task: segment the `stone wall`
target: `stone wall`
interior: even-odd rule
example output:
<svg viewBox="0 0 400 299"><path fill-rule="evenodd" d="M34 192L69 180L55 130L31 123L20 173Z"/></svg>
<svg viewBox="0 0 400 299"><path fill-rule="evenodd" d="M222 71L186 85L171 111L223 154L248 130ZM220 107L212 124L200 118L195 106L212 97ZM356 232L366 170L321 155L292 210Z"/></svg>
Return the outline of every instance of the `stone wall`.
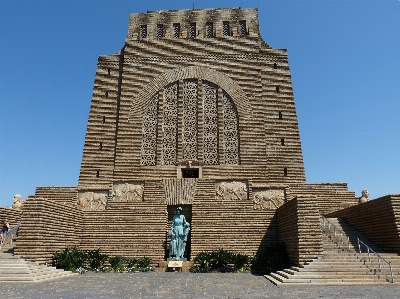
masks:
<svg viewBox="0 0 400 299"><path fill-rule="evenodd" d="M65 205L66 204L73 206L76 206L77 196L77 186L38 186L35 191L35 195L30 195L29 198L41 198L45 199Z"/></svg>
<svg viewBox="0 0 400 299"><path fill-rule="evenodd" d="M215 194L215 181L202 180L198 184L198 190L193 202L192 211L192 230L191 235L192 249L192 258L201 251L221 249L221 248L235 252L252 255L269 244L277 242L278 238L277 231L277 224L275 216L275 209L269 210L255 210L252 200L246 199L239 199L217 198L209 194Z"/></svg>
<svg viewBox="0 0 400 299"><path fill-rule="evenodd" d="M326 217L343 218L372 240L386 250L400 253L400 194L388 195L338 211L327 214Z"/></svg>
<svg viewBox="0 0 400 299"><path fill-rule="evenodd" d="M79 245L80 236L82 229L82 212L67 204L60 204L55 201L39 198L28 198L24 204L23 212L21 220L21 226L14 253L23 257L29 260L34 260L42 263L47 262L51 262L54 251L77 245Z"/></svg>
<svg viewBox="0 0 400 299"><path fill-rule="evenodd" d="M291 184L287 189L287 196L289 200L297 196L307 196L312 195L317 203L318 208L320 213L324 215L328 213L343 209L348 207L353 206L358 204L358 199L353 191L348 191L347 183L307 183L305 184Z"/></svg>
<svg viewBox="0 0 400 299"><path fill-rule="evenodd" d="M298 265L303 264L308 261L317 257L323 255L322 238L322 232L320 223L320 219L315 199L311 196L299 197L291 200L282 206L277 210L279 241L285 243L287 250L288 250L291 263Z"/></svg>
<svg viewBox="0 0 400 299"><path fill-rule="evenodd" d="M99 57L85 141L79 181L79 192L92 190L111 192L112 182L138 182L177 177L177 167L181 161L192 160L202 164L202 177L208 179L252 179L255 184L280 184L305 183L303 160L288 59L286 50L272 48L263 41L259 33L257 9L238 9L155 11L130 16L128 35L122 50L114 55ZM196 22L196 36L189 36L190 28ZM207 37L207 29L212 22L213 34ZM237 123L238 133L234 130Z"/></svg>
<svg viewBox="0 0 400 299"><path fill-rule="evenodd" d="M13 228L17 226L19 221L21 220L22 210L23 209L18 210L10 208L8 208L0 207L0 218L1 228L4 220L7 219L11 227Z"/></svg>
<svg viewBox="0 0 400 299"><path fill-rule="evenodd" d="M120 255L139 258L144 256L152 258L154 262L165 261L165 253L167 226L167 220L166 205L161 203L148 203L142 202L140 203L130 203L129 208L126 203L123 210L117 207L102 211L84 211L80 246L82 250L92 250L100 248L102 252L106 253L110 256Z"/></svg>

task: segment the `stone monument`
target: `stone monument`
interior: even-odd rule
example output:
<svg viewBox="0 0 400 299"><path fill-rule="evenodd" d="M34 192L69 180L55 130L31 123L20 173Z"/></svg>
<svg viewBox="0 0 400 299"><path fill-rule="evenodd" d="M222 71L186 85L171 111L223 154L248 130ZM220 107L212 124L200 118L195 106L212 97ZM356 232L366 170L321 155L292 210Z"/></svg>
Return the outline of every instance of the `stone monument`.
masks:
<svg viewBox="0 0 400 299"><path fill-rule="evenodd" d="M187 241L188 236L190 229L190 224L186 220L185 216L182 213L182 208L178 207L173 218L172 222L171 229L167 235L171 238L168 261L172 260L181 261L187 261L187 257L184 257Z"/></svg>
<svg viewBox="0 0 400 299"><path fill-rule="evenodd" d="M12 208L14 209L18 209L17 210L21 209L24 203L23 199L22 201L22 196L19 194L18 194L14 195L14 196Z"/></svg>
<svg viewBox="0 0 400 299"><path fill-rule="evenodd" d="M272 47L260 35L258 9L239 8L173 10L162 10L134 13L129 16L127 35L114 54L100 56L98 60L78 182L78 186L60 187L37 187L35 195L28 197L22 212L43 219L39 224L34 219L24 222L25 235L39 238L36 242L24 237L20 238L15 253L30 258L51 259L52 253L61 246L78 244L82 250L100 249L109 255L123 255L127 257L149 256L155 262L163 262L167 259L190 260L201 252L221 248L238 253L252 255L285 237L280 234L276 214L295 199L306 195L312 198L304 209L311 214L317 210L322 214L358 203L358 197L347 189L347 183L306 183L305 173L287 50ZM303 241L309 238L303 238L297 243L306 242L305 247L314 252L315 243ZM67 240L61 232L68 232Z"/></svg>
<svg viewBox="0 0 400 299"><path fill-rule="evenodd" d="M368 190L364 190L366 189L362 190L362 195L359 199L359 202L360 204L368 202L370 200L369 198L369 194Z"/></svg>

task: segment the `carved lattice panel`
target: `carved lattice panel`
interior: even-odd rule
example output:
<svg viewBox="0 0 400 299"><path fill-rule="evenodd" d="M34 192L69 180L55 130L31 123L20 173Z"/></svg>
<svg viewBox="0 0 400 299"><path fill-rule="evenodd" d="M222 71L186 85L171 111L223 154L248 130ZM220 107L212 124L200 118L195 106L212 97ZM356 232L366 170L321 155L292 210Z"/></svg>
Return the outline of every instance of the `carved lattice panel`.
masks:
<svg viewBox="0 0 400 299"><path fill-rule="evenodd" d="M156 165L157 140L158 111L158 92L151 100L148 105L146 109L145 113L143 117L142 140L141 159L141 165L145 165L150 166Z"/></svg>
<svg viewBox="0 0 400 299"><path fill-rule="evenodd" d="M182 145L183 153L183 160L197 160L198 156L198 124L197 120L198 116L198 80L183 80L183 126L182 135L183 147Z"/></svg>
<svg viewBox="0 0 400 299"><path fill-rule="evenodd" d="M177 105L178 85L178 81L171 84L164 88L164 96L163 105L164 109L163 118L163 127L162 125L163 133L162 156L162 165L175 165L177 157Z"/></svg>
<svg viewBox="0 0 400 299"><path fill-rule="evenodd" d="M209 82L203 81L203 148L204 152L203 157L203 163L206 165L215 165L219 164L218 155L218 120L217 97L217 86Z"/></svg>
<svg viewBox="0 0 400 299"><path fill-rule="evenodd" d="M238 117L236 107L229 95L224 91L222 92L223 110L223 125L224 123L223 134L224 152L225 164L239 164L239 145L238 122Z"/></svg>

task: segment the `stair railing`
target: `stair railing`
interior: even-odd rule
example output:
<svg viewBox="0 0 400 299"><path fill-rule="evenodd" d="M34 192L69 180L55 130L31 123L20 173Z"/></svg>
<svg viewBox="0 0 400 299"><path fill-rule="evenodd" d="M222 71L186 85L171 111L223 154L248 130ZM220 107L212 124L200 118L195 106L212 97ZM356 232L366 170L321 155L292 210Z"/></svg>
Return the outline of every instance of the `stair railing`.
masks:
<svg viewBox="0 0 400 299"><path fill-rule="evenodd" d="M381 261L381 260L385 262L389 265L390 273L392 281L393 284L394 282L394 276L393 272L392 263L386 260L373 250L367 245L363 242L357 237L358 247L359 249L359 253L362 254L361 245L365 246L367 250L368 258L369 262L371 262L371 258L370 253L372 253L377 256L378 260L379 271L382 272Z"/></svg>
<svg viewBox="0 0 400 299"><path fill-rule="evenodd" d="M337 235L341 234L340 235L340 241L342 245L344 245L343 236L346 236L347 242L347 248L350 252L350 243L349 236L346 235L342 230L337 227L326 218L322 215L320 215L323 221L322 227L325 232L329 235L331 235L331 229L333 229L333 235L337 240Z"/></svg>

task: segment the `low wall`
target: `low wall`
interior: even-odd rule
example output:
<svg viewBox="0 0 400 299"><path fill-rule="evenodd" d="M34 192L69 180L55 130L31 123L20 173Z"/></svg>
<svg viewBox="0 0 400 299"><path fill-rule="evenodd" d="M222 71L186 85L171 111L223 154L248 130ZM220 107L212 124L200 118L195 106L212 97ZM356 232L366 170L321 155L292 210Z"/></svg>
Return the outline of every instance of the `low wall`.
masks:
<svg viewBox="0 0 400 299"><path fill-rule="evenodd" d="M21 220L22 210L16 210L16 209L0 207L0 214L1 228L4 220L7 219L11 227L13 228L17 226L19 221Z"/></svg>
<svg viewBox="0 0 400 299"><path fill-rule="evenodd" d="M76 206L77 198L77 187L73 186L38 186L36 188L35 195L28 197L37 198L42 198L56 202L59 204Z"/></svg>
<svg viewBox="0 0 400 299"><path fill-rule="evenodd" d="M343 218L345 219L373 241L380 245L383 249L395 252L400 253L400 194L395 195L389 195L361 204L328 214L326 217Z"/></svg>
<svg viewBox="0 0 400 299"><path fill-rule="evenodd" d="M28 198L24 204L23 212L21 220L21 226L18 239L14 252L16 255L20 255L25 258L43 263L52 261L52 256L55 251L76 245L79 245L80 234L82 229L82 212L67 204L60 204L53 201L40 198Z"/></svg>
<svg viewBox="0 0 400 299"><path fill-rule="evenodd" d="M312 195L318 206L320 213L324 215L332 212L346 208L350 206L358 205L358 198L356 197L354 192L348 191L347 183L308 183L306 184L292 184L287 190L287 196L289 200L292 198L304 196L310 196Z"/></svg>
<svg viewBox="0 0 400 299"><path fill-rule="evenodd" d="M280 242L284 242L289 253L289 257L292 264L299 265L315 258L323 254L322 235L319 213L318 214L317 204L313 197L298 197L291 200L279 208L277 211L279 238Z"/></svg>

